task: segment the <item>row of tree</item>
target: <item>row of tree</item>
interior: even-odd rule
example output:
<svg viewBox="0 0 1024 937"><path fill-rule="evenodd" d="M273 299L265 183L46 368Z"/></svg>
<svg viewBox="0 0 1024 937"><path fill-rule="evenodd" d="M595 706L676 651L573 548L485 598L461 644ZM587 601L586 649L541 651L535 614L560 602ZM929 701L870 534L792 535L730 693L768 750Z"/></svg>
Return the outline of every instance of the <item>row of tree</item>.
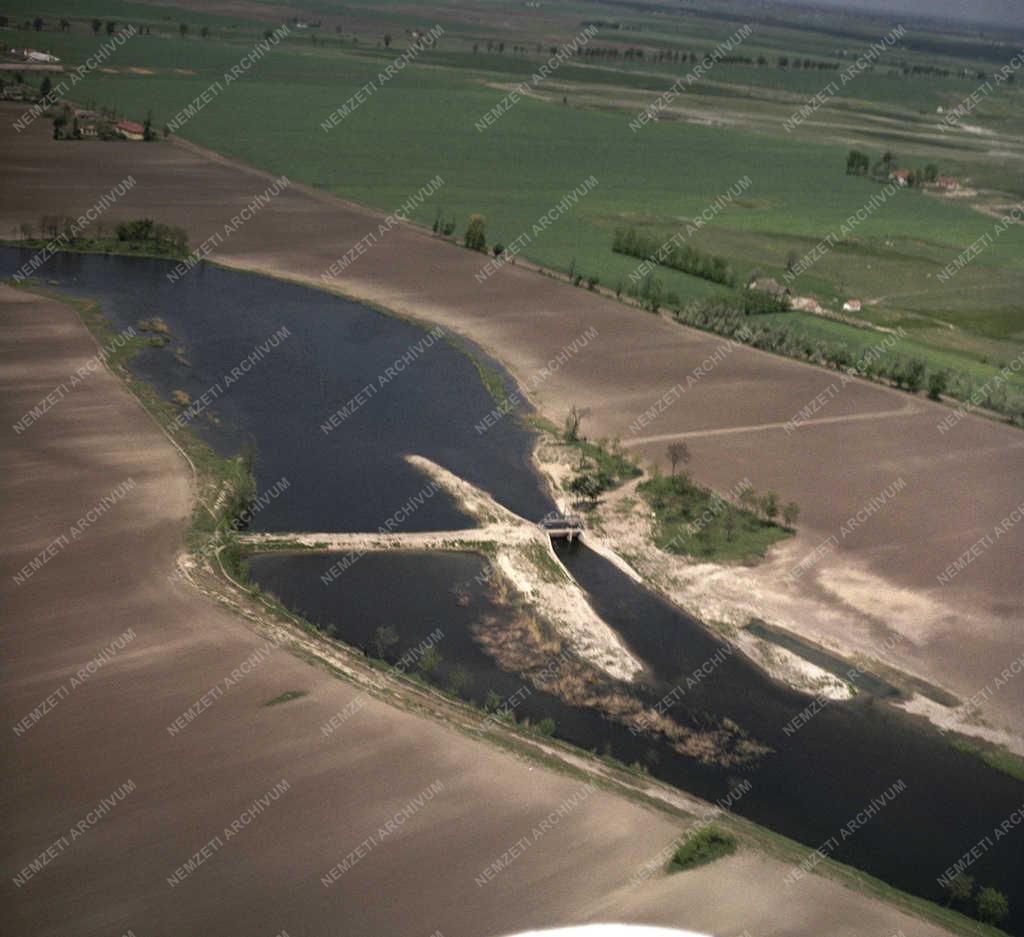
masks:
<svg viewBox="0 0 1024 937"><path fill-rule="evenodd" d="M777 492L771 491L759 496L753 488L745 488L739 496L739 500L745 509L771 523L775 523L780 516L784 525L790 528L794 526L799 516L800 508L794 501L781 505Z"/></svg>
<svg viewBox="0 0 1024 937"><path fill-rule="evenodd" d="M755 347L840 370L858 367L858 373L869 379L891 383L912 393L925 390L934 400L945 394L960 400L972 400L1006 417L1015 424L1024 425L1024 395L1005 383L981 382L967 374L931 367L922 358L893 354L865 363L860 363L860 353L851 349L846 342L825 340L808 336L798 325L775 320L758 322L754 328L743 313L735 296L720 296L676 306L672 311L676 319L686 324L745 342Z"/></svg>
<svg viewBox="0 0 1024 937"><path fill-rule="evenodd" d="M187 252L188 240L187 232L183 228L155 222L151 219L144 218L120 223L114 229L115 238L123 244L143 246L152 252L181 257ZM72 245L87 240L103 239L106 228L102 221L97 221L94 227L90 227L88 239L76 234L76 220L70 216L54 215L42 215L39 222L38 233L41 240L52 240L62 236L65 243ZM23 240L33 240L38 229L29 222L24 222L18 227Z"/></svg>
<svg viewBox="0 0 1024 937"><path fill-rule="evenodd" d="M161 253L181 255L187 251L188 238L187 233L183 228L155 222L153 219L143 218L117 224L115 231L118 241L151 246Z"/></svg>
<svg viewBox="0 0 1024 937"><path fill-rule="evenodd" d="M895 156L891 151L887 151L872 165L869 154L855 149L849 151L846 163L846 175L866 175L870 174L880 180L886 180L897 167ZM908 171L906 182L909 187L935 183L939 175L939 167L932 162L922 167L918 167Z"/></svg>
<svg viewBox="0 0 1024 937"><path fill-rule="evenodd" d="M586 59L618 60L680 65L695 64L707 56L707 50L655 49L633 46L587 44L574 52L578 57ZM770 57L763 54L756 55L733 54L717 56L717 63L748 67L837 72L845 66L841 61L813 59L808 57L781 55ZM964 68L954 70L929 64L911 63L903 60L890 63L888 74L925 75L947 78L974 78L984 80L986 72ZM473 52L478 53L483 49L489 53L504 54L507 43L490 39L486 44L474 43ZM508 46L515 55L526 55L531 51L526 44L512 44ZM538 55L545 51L540 43L536 43L534 49ZM557 51L557 46L550 46L547 51L554 55Z"/></svg>
<svg viewBox="0 0 1024 937"><path fill-rule="evenodd" d="M620 228L615 229L612 246L614 252L632 256L717 283L733 287L736 282L736 274L725 258L707 253L688 245L661 241L656 237L639 233L634 227Z"/></svg>
<svg viewBox="0 0 1024 937"><path fill-rule="evenodd" d="M759 515L765 520L772 523L781 515L783 522L787 527L793 527L800 513L800 507L793 501L781 506L777 493L770 491L760 497L751 486L741 492L739 499L744 508L754 515ZM678 467L688 465L691 460L691 453L686 442L679 441L670 444L665 451L670 464L671 474L675 478ZM687 475L685 481L690 482Z"/></svg>
<svg viewBox="0 0 1024 937"><path fill-rule="evenodd" d="M784 295L749 289L736 289L732 293L684 305L676 293L665 290L662 281L651 272L627 285L620 276L614 291L618 298L624 293L641 301L645 307L657 313L664 305L672 309L677 319L693 326L746 341L759 348L845 370L858 364L858 355L844 342L807 337L796 325L762 320L746 340L740 333L748 329L747 317L787 311L790 302ZM863 365L859 373L869 379L889 382L914 394L924 390L935 400L947 393L964 401L980 390L985 406L1008 417L1010 421L1024 425L1024 396L1005 386L987 386L964 374L957 374L942 368L930 368L922 358L893 354ZM735 275L722 258L712 257L690 247L675 245L660 264L710 279L725 268L728 282L735 283ZM614 233L613 251L658 262L656 254L661 246L655 238L638 234L634 228L618 228ZM463 242L472 250L486 252L486 233L483 215L472 215ZM601 493L600 480L579 478L576 493L585 499ZM596 289L600 279L575 272L575 259L569 269L570 280L576 285ZM434 233L453 234L456 221L443 221L440 210L434 222ZM886 152L880 161L883 165L893 163L893 154ZM493 251L499 257L504 246L495 243ZM934 176L934 167L926 167L926 177Z"/></svg>

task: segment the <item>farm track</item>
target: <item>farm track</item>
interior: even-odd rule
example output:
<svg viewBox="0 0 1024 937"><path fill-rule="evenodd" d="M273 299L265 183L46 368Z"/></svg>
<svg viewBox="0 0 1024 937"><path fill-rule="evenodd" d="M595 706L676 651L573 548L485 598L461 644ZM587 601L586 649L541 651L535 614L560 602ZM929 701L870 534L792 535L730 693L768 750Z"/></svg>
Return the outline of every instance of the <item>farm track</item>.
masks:
<svg viewBox="0 0 1024 937"><path fill-rule="evenodd" d="M623 443L630 447L659 442L667 442L678 439L687 439L756 432L786 428L790 422L772 422L761 424L705 430L696 430L670 434L630 438ZM799 428L823 425L909 416L921 412L919 408L910 403L901 408L896 409L803 420L799 422Z"/></svg>

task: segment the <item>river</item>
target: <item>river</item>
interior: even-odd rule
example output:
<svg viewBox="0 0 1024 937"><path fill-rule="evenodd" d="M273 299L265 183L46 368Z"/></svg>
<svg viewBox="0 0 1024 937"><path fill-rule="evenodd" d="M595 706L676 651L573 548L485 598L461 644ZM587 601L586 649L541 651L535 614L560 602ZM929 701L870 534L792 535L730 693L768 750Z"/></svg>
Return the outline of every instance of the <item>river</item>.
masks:
<svg viewBox="0 0 1024 937"><path fill-rule="evenodd" d="M517 717L554 719L560 739L643 767L659 778L713 801L749 780L749 790L733 804L736 812L908 891L942 901L937 877L977 843L990 839L968 873L1009 895L1014 933L1024 932L1024 823L996 840L994 830L1024 804L1024 784L952 748L939 732L863 692L854 701L817 706L797 732L782 728L813 703L811 698L774 681L739 653L722 654L722 639L582 546L561 549L562 558L597 610L646 664L653 678L635 692L652 702L672 694L672 713L693 726L728 718L772 751L750 766L720 768L677 754L666 745L532 688L523 695L521 678L501 670L471 637L474 621L502 614L480 582L483 559L468 555L365 555L334 583L319 579L337 556L270 555L252 561L254 579L323 628L332 624L342 639L366 648L380 625L392 627L399 637L395 656L441 628L440 663L429 678L481 704L489 690L505 700L518 692ZM495 406L469 357L444 339L430 340L428 329L327 294L258 276L202 267L171 284L163 261L65 254L50 259L42 271L55 291L98 300L117 331L157 316L166 322L172 338L165 348L148 348L132 362L132 371L169 398L176 389L211 403L190 424L222 454L254 444L258 491L286 477L290 487L253 518L257 530L374 531L429 483L403 456L421 454L490 492L500 502L525 517L539 517L553 506L530 462L531 433L509 416L481 434L475 427ZM421 498L395 529L414 531L467 527L473 524L442 491ZM8 275L28 258L28 252L0 247L0 270ZM720 660L707 677L681 694L687 676L711 658ZM226 375L254 354L257 360L228 386ZM268 339L283 328L288 334L271 348Z"/></svg>

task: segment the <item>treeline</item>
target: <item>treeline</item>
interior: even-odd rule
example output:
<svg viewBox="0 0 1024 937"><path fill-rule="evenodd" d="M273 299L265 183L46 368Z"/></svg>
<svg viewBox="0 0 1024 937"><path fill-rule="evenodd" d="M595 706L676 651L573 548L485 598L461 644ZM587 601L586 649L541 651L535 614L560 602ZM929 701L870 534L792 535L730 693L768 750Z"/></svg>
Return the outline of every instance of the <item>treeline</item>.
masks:
<svg viewBox="0 0 1024 937"><path fill-rule="evenodd" d="M183 228L155 222L153 219L144 218L118 224L115 230L118 241L131 244L142 244L154 248L157 252L179 255L186 253L188 240L187 233Z"/></svg>
<svg viewBox="0 0 1024 937"><path fill-rule="evenodd" d="M674 243L670 240L663 242L652 236L638 233L634 227L615 229L612 247L614 252L628 255L724 285L734 286L736 282L735 273L725 258L700 251L688 245Z"/></svg>
<svg viewBox="0 0 1024 937"><path fill-rule="evenodd" d="M83 236L76 220L70 216L52 215L42 215L37 228L29 222L22 223L19 228L22 242L37 242L50 242L58 241L65 247L83 249L120 252L144 252L178 257L187 253L188 237L184 228L158 223L151 219L137 219L117 224L111 237L106 236L107 227L100 220Z"/></svg>
<svg viewBox="0 0 1024 937"><path fill-rule="evenodd" d="M572 53L579 59L684 65L697 63L710 54L710 50L658 49L642 46L602 45L586 44ZM826 72L837 72L848 64L843 61L815 59L793 55L757 55L731 54L715 56L719 63L755 68L766 68ZM987 77L984 71L965 67L949 68L900 60L892 63L888 69L888 74L917 75L954 79L973 78L983 80ZM504 54L507 48L515 55L542 54L546 51L553 56L559 47L550 46L545 49L541 44L508 43L493 39L474 42L472 51ZM598 20L583 22L584 27L595 27L607 31L625 29L621 24Z"/></svg>
<svg viewBox="0 0 1024 937"><path fill-rule="evenodd" d="M985 71L964 67L953 69L930 65L925 65L914 63L909 63L903 60L892 63L894 68L904 75L926 75L936 77L985 80L987 76ZM1014 81L1011 75L1009 82Z"/></svg>
<svg viewBox="0 0 1024 937"><path fill-rule="evenodd" d="M666 307L673 310L677 310L682 302L677 292L670 290L666 291L662 281L650 272L638 280L632 282L627 286L621 277L615 287L616 298L621 298L623 294L640 302L644 308L654 312ZM745 316L755 316L788 312L791 308L789 297L783 294L774 295L766 291L748 288L736 289L730 296L730 309ZM596 277L588 281L588 287L599 282ZM578 276L575 285L580 285Z"/></svg>
<svg viewBox="0 0 1024 937"><path fill-rule="evenodd" d="M924 389L935 400L944 394L963 401L969 401L1003 415L1012 423L1024 426L1024 393L1003 383L979 382L968 374L930 367L926 361L918 357L890 354L863 361L845 342L824 340L807 335L796 322L758 320L754 324L742 310L742 290L733 295L716 297L679 306L672 310L678 322L744 342L754 347L839 370L857 367L859 374L867 379L891 383L914 394Z"/></svg>
<svg viewBox="0 0 1024 937"><path fill-rule="evenodd" d="M888 150L872 165L870 155L864 152L854 149L849 151L846 162L846 175L870 175L878 181L884 181L890 178L891 174L898 169L895 156ZM909 187L936 184L939 178L940 169L935 163L929 163L922 167L917 167L907 170L905 184Z"/></svg>

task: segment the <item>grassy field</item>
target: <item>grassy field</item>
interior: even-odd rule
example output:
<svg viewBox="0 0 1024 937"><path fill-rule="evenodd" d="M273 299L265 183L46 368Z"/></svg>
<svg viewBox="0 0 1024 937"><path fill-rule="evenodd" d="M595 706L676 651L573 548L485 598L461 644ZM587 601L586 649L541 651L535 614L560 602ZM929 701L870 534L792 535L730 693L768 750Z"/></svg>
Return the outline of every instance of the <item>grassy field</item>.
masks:
<svg viewBox="0 0 1024 937"><path fill-rule="evenodd" d="M983 747L962 739L954 739L950 744L955 749L975 756L991 767L1019 780L1024 780L1024 759L1002 747L994 746L987 746Z"/></svg>
<svg viewBox="0 0 1024 937"><path fill-rule="evenodd" d="M706 14L676 18L630 13L601 28L590 47L648 50L643 61L595 56L564 65L483 133L473 126L517 82L528 81L556 43L567 41L596 16L590 6L566 2L508 24L485 2L480 23L430 10L428 23L397 4L347 11L341 34L331 27L332 3L316 4L328 19L319 31L298 28L178 130L181 136L254 165L391 212L437 173L445 184L414 213L413 220L429 226L439 212L462 233L470 213L485 214L489 243L513 241L590 174L599 185L523 249L524 257L558 270L598 277L603 287L626 287L638 261L610 250L614 228L626 223L656 238L669 238L739 180L749 175L750 187L688 240L695 248L726 257L742 278L756 270L780 277L789 254L804 255L878 194L878 184L845 174L845 154L854 145L877 157L890 148L901 165L935 164L984 189L973 199L952 199L917 190L898 192L796 281L794 289L836 309L851 295L864 299L863 320L909 331L903 351L985 381L1024 349L1024 224L993 236L998 215L1024 194L1018 158L1024 151L1024 94L1014 83L985 98L969 119L990 129L1000 147L959 131L951 137L935 131L936 109L959 102L1004 60L1006 43L942 36L912 26L903 47L886 52L876 68L844 86L821 112L822 123L785 132L783 121L838 73L774 65L783 54L845 65L887 31L881 22L758 24L739 52L765 65L720 64L684 95L687 112L631 132L627 122L692 65L657 60L657 52L704 53L737 30L740 21ZM136 36L75 88L76 100L104 105L139 120L151 112L158 128L223 76L275 21L247 22L227 16L121 3L102 12L151 25L152 35ZM7 42L48 48L69 62L83 61L98 46L79 7L53 0L44 9L15 4L13 17L72 15L71 32L9 30ZM377 76L409 43L408 28L428 29L436 22L447 31L436 49L424 51L390 82ZM663 287L685 301L714 295L720 286L662 268ZM992 244L945 285L935 275L969 244L989 234ZM872 333L815 319L801 325L857 347ZM325 132L319 124L370 81L374 92L336 128ZM968 74L950 77L903 74L900 65L938 65ZM177 36L177 22L189 23L188 38ZM381 45L385 30L395 36L390 50Z"/></svg>
<svg viewBox="0 0 1024 937"><path fill-rule="evenodd" d="M757 515L750 510L738 507L712 492L693 483L683 472L677 475L656 477L641 483L637 489L655 513L655 544L668 552L721 562L746 561L762 557L772 544L791 536L792 531Z"/></svg>

